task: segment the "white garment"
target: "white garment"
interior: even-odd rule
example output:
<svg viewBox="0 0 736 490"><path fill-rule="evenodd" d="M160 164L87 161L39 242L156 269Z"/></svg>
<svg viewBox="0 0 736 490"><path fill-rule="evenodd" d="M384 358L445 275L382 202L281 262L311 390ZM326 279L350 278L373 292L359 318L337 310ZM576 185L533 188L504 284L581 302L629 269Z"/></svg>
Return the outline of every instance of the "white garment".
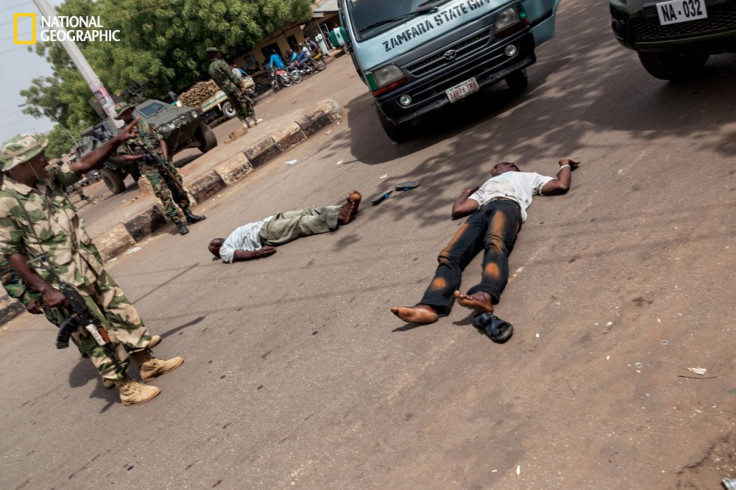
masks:
<svg viewBox="0 0 736 490"><path fill-rule="evenodd" d="M541 194L541 189L545 184L554 179L553 177L543 176L537 173L508 171L489 179L475 192L469 196L469 199L473 199L481 206L494 197L503 197L514 200L520 205L522 221L525 221L527 217L526 209L530 206L534 195Z"/></svg>
<svg viewBox="0 0 736 490"><path fill-rule="evenodd" d="M315 36L315 40L318 44L322 53L328 53L329 51L328 47L326 43L322 34L317 34L317 36Z"/></svg>
<svg viewBox="0 0 736 490"><path fill-rule="evenodd" d="M230 234L222 245L219 253L224 262L228 263L232 263L234 258L234 252L237 250L254 251L260 249L262 245L258 236L260 231L265 224L273 219L273 215L260 221L246 224L236 229Z"/></svg>

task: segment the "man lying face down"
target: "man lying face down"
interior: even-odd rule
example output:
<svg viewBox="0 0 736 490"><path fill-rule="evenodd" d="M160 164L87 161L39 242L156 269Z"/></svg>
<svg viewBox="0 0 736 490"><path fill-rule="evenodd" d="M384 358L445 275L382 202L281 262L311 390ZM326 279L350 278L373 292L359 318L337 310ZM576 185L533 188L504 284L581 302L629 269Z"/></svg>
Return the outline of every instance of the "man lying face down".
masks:
<svg viewBox="0 0 736 490"><path fill-rule="evenodd" d="M352 221L357 213L362 196L357 190L351 190L348 195L345 203L341 206L335 206L312 207L294 211L287 211L271 216L259 221L245 224L234 230L226 239L220 238L215 238L210 241L208 249L216 257L221 258L226 263L250 260L267 257L277 252L275 247L302 237L324 233L335 230L339 225L345 225Z"/></svg>

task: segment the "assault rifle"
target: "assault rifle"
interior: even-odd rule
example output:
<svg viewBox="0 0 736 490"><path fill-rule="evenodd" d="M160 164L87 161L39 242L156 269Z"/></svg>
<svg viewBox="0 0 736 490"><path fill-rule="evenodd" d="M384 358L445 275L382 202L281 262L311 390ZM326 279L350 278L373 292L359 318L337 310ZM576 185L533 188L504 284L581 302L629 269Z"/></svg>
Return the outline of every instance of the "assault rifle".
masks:
<svg viewBox="0 0 736 490"><path fill-rule="evenodd" d="M87 307L80 293L70 284L60 280L59 276L54 269L53 265L43 250L40 255L28 261L29 265L35 262L39 262L39 266L47 271L59 285L59 290L64 296L71 311L70 316L63 322L58 334L56 344L58 350L68 347L70 336L79 326L83 326L90 333L106 354L113 362L118 372L125 374L125 369L115 356L115 349L102 323ZM33 226L33 221L22 202L16 195L15 198L27 221L30 225L31 232L41 248L41 241Z"/></svg>
<svg viewBox="0 0 736 490"><path fill-rule="evenodd" d="M115 350L105 329L98 317L92 314L86 305L80 293L71 285L65 282L59 282L59 289L62 293L67 301L71 312L69 316L62 324L59 330L56 341L56 348L61 349L68 348L70 335L80 326L83 326L92 336L105 353L113 362L119 372L124 372L124 369L115 356Z"/></svg>
<svg viewBox="0 0 736 490"><path fill-rule="evenodd" d="M164 164L164 160L156 153L145 150L143 154L143 158L146 163L151 164L157 164L160 174L165 175L169 177L168 182L167 180L169 186L174 185L178 187L180 192L186 194L186 191L183 187L178 181L172 173L170 169Z"/></svg>

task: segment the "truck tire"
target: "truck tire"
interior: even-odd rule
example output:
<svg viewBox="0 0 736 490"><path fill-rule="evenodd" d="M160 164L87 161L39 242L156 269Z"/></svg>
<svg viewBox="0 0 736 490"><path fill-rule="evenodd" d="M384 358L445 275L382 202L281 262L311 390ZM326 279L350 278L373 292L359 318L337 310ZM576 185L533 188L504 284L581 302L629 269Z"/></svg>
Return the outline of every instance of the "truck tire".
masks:
<svg viewBox="0 0 736 490"><path fill-rule="evenodd" d="M518 94L522 93L526 89L528 85L528 79L527 74L525 69L521 69L514 72L505 77L506 83L513 93Z"/></svg>
<svg viewBox="0 0 736 490"><path fill-rule="evenodd" d="M645 52L637 52L641 63L648 73L658 79L676 81L691 79L697 76L701 71L710 56L707 54L689 54L667 53Z"/></svg>
<svg viewBox="0 0 736 490"><path fill-rule="evenodd" d="M402 143L411 139L414 135L413 126L413 121L398 125L395 124L388 119L377 104L375 106L378 117L382 127L391 140L397 143Z"/></svg>
<svg viewBox="0 0 736 490"><path fill-rule="evenodd" d="M198 142L198 149L203 153L205 153L217 146L217 141L216 136L209 126L201 122L200 125L196 130L195 137Z"/></svg>
<svg viewBox="0 0 736 490"><path fill-rule="evenodd" d="M137 183L141 177L141 174L139 169L137 165L135 165L130 167L130 174L133 179Z"/></svg>
<svg viewBox="0 0 736 490"><path fill-rule="evenodd" d="M124 178L117 173L113 171L108 168L102 168L100 171L100 175L107 188L114 194L118 194L124 191L126 187L124 182Z"/></svg>
<svg viewBox="0 0 736 490"><path fill-rule="evenodd" d="M237 113L236 112L229 101L226 102L222 104L222 112L227 118L231 118L235 117Z"/></svg>

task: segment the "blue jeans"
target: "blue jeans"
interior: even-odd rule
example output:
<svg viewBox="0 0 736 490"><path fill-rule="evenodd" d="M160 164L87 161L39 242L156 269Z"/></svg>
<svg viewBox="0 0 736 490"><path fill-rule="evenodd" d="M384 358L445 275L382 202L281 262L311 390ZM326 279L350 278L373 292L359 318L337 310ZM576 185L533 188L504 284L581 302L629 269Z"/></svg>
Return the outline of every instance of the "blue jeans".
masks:
<svg viewBox="0 0 736 490"><path fill-rule="evenodd" d="M448 315L454 303L454 292L460 288L462 272L480 250L485 249L481 282L469 289L467 294L483 291L491 295L493 303L498 303L501 294L508 280L509 271L508 257L511 252L522 223L520 207L514 200L496 199L485 204L468 218L445 248L440 253L435 276L419 304L430 306L441 316Z"/></svg>

